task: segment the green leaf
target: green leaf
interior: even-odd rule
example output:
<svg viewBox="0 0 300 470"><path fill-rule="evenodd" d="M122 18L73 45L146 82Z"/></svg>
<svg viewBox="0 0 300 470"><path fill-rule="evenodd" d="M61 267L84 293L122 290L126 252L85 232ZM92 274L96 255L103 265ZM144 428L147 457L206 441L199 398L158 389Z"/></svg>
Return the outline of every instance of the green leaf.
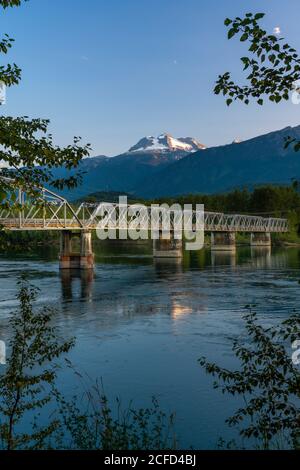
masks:
<svg viewBox="0 0 300 470"><path fill-rule="evenodd" d="M234 101L230 98L226 100L226 102L227 106L231 106L229 105Z"/></svg>
<svg viewBox="0 0 300 470"><path fill-rule="evenodd" d="M228 18L226 18L224 22L225 27L226 26L229 26L232 22L232 20Z"/></svg>
<svg viewBox="0 0 300 470"><path fill-rule="evenodd" d="M265 13L257 13L256 15L255 13L254 19L257 20L262 19L265 15Z"/></svg>
<svg viewBox="0 0 300 470"><path fill-rule="evenodd" d="M269 57L270 62L273 63L274 63L276 57L275 54L271 54Z"/></svg>
<svg viewBox="0 0 300 470"><path fill-rule="evenodd" d="M247 40L249 36L248 33L245 33L241 36L240 41L243 42Z"/></svg>
<svg viewBox="0 0 300 470"><path fill-rule="evenodd" d="M231 39L236 33L237 32L235 28L231 28L228 32L228 39Z"/></svg>

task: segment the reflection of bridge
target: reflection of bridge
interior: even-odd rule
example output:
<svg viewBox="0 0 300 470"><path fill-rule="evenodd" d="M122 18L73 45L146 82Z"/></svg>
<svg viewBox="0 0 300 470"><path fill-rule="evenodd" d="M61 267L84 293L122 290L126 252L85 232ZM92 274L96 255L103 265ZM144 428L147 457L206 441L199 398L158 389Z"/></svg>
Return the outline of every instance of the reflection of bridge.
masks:
<svg viewBox="0 0 300 470"><path fill-rule="evenodd" d="M138 214L139 220L138 228L142 231L149 229L150 208L136 204L132 214L127 212L127 206L116 204L104 203L72 205L65 199L46 189L41 189L35 199L27 197L26 192L18 191L19 209L15 205L0 208L0 223L3 228L10 231L44 231L48 230L61 232L61 243L60 266L64 268L74 267L89 268L93 266L93 257L91 237L91 232L98 228L107 229L113 227L117 230L126 230L131 227ZM288 224L286 219L272 218L266 218L255 216L206 212L202 216L204 231L212 233L212 249L223 251L235 251L235 233L240 232L251 233L251 246L271 246L271 233L283 233L288 231ZM154 256L163 257L180 257L182 252L182 241L175 238L174 233L178 226L178 212L172 209L167 212L170 222L171 239L164 239L161 227L164 212L158 209L159 213L159 239L154 241ZM81 252L77 254L72 253L72 238L79 235L81 239ZM186 221L193 230L196 226L197 212L188 211Z"/></svg>

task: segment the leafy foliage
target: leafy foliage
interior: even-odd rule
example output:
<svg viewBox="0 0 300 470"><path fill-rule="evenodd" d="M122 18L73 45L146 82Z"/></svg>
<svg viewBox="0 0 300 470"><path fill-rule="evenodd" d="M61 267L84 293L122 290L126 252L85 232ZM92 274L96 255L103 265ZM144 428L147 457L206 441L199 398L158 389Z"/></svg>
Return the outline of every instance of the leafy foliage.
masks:
<svg viewBox="0 0 300 470"><path fill-rule="evenodd" d="M33 312L33 303L36 299L37 289L29 285L25 278L19 281L20 288L18 296L19 304L19 310L14 313L10 321L10 325L12 332L12 337L9 344L11 351L9 362L4 374L0 376L0 437L3 448L10 450L32 448L42 448L58 426L58 422L54 420L50 421L45 427L41 427L34 423L33 427L34 431L30 434L19 431L20 427L26 420L31 411L36 413L35 418L38 419L38 411L50 402L52 398L51 389L55 383L56 375L56 367L54 361L63 354L68 352L73 345L73 341L63 341L58 338L56 330L50 324L54 311L46 306L37 312Z"/></svg>
<svg viewBox="0 0 300 470"><path fill-rule="evenodd" d="M78 177L73 176L65 179L53 179L51 169L64 166L67 169L77 168L81 159L89 154L89 145L82 147L79 144L80 138L74 138L74 144L63 148L54 145L52 135L47 134L49 120L36 119L30 120L25 117L11 118L13 117L0 117L0 142L1 146L0 155L0 161L5 162L9 167L0 169L0 201L3 204L15 203L17 199L16 188L26 188L26 192L30 195L35 196L39 187L49 183L56 188L60 189L66 186L70 188L74 187L78 182Z"/></svg>
<svg viewBox="0 0 300 470"><path fill-rule="evenodd" d="M248 105L250 97L257 99L258 104L263 105L263 95L267 95L271 101L278 103L283 99L288 100L289 96L289 91L293 90L294 82L298 80L300 76L300 59L295 49L286 43L282 43L282 38L279 38L275 35L270 35L263 29L259 25L259 20L264 17L264 13L253 14L248 12L244 18L237 17L233 20L226 18L225 25L229 27L228 36L228 40L239 34L241 42L248 41L250 44L248 51L257 58L256 59L247 56L241 58L245 70L250 71L247 77L248 85L242 86L237 85L231 80L229 72L219 77L214 91L217 94L222 93L229 96L226 104L230 105L234 99L239 99Z"/></svg>
<svg viewBox="0 0 300 470"><path fill-rule="evenodd" d="M20 6L22 2L22 0L5 0L0 0L0 5L4 8L12 7L16 6ZM27 0L23 0L24 1L29 1Z"/></svg>
<svg viewBox="0 0 300 470"><path fill-rule="evenodd" d="M249 340L245 343L235 339L233 346L233 351L242 366L238 370L232 371L209 362L203 356L199 361L201 366L205 369L207 373L218 379L214 384L214 388L221 388L222 392L243 397L245 405L237 410L226 422L231 426L245 425L240 430L240 435L245 438L255 438L265 450L275 445L281 445L288 448L297 446L300 438L300 410L299 406L300 392L300 371L292 362L291 354L286 350L286 345L290 346L300 335L300 315L295 313L276 327L265 328L258 322L256 314L251 311L251 307L247 306L249 310L245 316L246 328Z"/></svg>
<svg viewBox="0 0 300 470"><path fill-rule="evenodd" d="M80 182L80 174L61 179L54 179L50 169L63 167L68 170L77 168L81 159L89 154L91 148L89 144L81 146L79 137L75 137L73 144L64 148L54 145L52 135L48 133L49 121L44 119L30 119L26 116L15 118L1 116L0 121L0 161L1 165L0 172L0 206L18 206L17 193L18 189L26 188L27 193L31 196L36 197L37 193L36 189L46 184L60 189L64 187L72 188ZM21 78L21 70L15 63L0 67L0 81L7 86L18 84ZM0 53L7 54L12 45L14 40L7 35L0 41ZM21 6L21 0L0 0L0 4L3 8Z"/></svg>
<svg viewBox="0 0 300 470"><path fill-rule="evenodd" d="M0 82L4 83L7 87L15 84L18 84L21 78L21 69L15 64L9 64L6 66L0 66ZM14 39L7 34L0 40L0 53L7 54L9 50L12 46ZM5 9L9 7L21 6L22 0L0 0L0 6Z"/></svg>
<svg viewBox="0 0 300 470"><path fill-rule="evenodd" d="M130 404L127 409L123 409L120 399L116 399L115 406L111 406L107 397L103 390L103 386L97 382L94 386L86 391L84 402L86 406L84 410L76 395L72 400L66 400L58 392L57 396L62 422L60 430L60 439L58 434L57 442L61 441L63 448L87 450L164 450L176 448L176 438L174 432L174 415L167 416L160 408L157 399L152 398L152 407L148 408L134 409ZM111 409L116 408L116 413ZM69 439L66 444L67 435Z"/></svg>
<svg viewBox="0 0 300 470"><path fill-rule="evenodd" d="M236 17L234 20L227 18L224 23L228 28L228 40L238 35L241 42L249 42L248 51L251 55L242 57L243 70L247 71L246 85L239 85L232 80L230 72L227 72L219 76L214 89L215 94L222 94L227 97L226 101L228 106L235 100L239 100L247 105L253 98L259 105L263 105L265 97L276 104L284 100L288 100L290 91L294 91L299 94L300 64L300 59L296 50L287 43L280 37L274 34L269 34L260 26L259 21L266 15L263 13L247 13L244 18ZM287 139L286 146L293 143L296 151L300 150L300 142L294 139Z"/></svg>

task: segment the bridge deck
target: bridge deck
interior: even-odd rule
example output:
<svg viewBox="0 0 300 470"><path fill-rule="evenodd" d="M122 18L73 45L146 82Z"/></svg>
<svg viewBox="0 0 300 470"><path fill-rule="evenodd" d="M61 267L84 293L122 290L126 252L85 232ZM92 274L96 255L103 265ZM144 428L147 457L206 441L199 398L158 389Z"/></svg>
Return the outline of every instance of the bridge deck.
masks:
<svg viewBox="0 0 300 470"><path fill-rule="evenodd" d="M247 233L256 232L285 233L289 231L287 220L285 219L264 218L252 216L245 216L229 215L213 213L205 213L204 222L204 231L209 232L243 232ZM20 218L0 218L0 226L9 231L52 231L71 230L69 231L96 230L99 226L99 220L95 219L53 219L30 219L28 220ZM129 222L119 225L117 224L113 227L117 230L129 228ZM106 225L101 224L101 228L107 229L113 226ZM195 225L193 224L193 230L195 230ZM171 231L173 230L171 223Z"/></svg>

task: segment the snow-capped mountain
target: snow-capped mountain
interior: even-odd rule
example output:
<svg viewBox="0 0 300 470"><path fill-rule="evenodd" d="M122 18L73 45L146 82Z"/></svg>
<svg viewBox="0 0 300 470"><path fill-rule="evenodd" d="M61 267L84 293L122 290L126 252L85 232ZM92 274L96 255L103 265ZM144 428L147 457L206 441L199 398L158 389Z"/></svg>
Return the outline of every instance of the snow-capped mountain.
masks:
<svg viewBox="0 0 300 470"><path fill-rule="evenodd" d="M144 180L153 179L158 172L172 164L189 156L197 151L204 154L203 150L206 147L195 139L190 137L182 138L175 138L168 134L162 134L157 137L150 136L142 139L128 151L113 157L97 156L84 159L80 165L83 175L83 183L81 187L70 192L65 191L63 196L75 199L85 194L95 193L101 191L122 191L127 193L134 192L136 187ZM63 172L59 172L58 177L63 178Z"/></svg>
<svg viewBox="0 0 300 470"><path fill-rule="evenodd" d="M175 138L168 134L162 134L157 137L149 136L143 138L135 145L129 149L129 152L182 152L190 153L207 148L195 139L190 137L182 138Z"/></svg>
<svg viewBox="0 0 300 470"><path fill-rule="evenodd" d="M300 174L300 161L299 156L292 147L284 148L285 138L290 137L300 140L300 126L293 128L287 128L264 135L236 144L236 143L194 151L181 145L192 145L191 140L175 139L165 135L141 141L128 152L112 157L96 157L83 160L80 165L83 176L82 185L69 192L65 190L63 195L71 200L76 200L93 193L104 191L109 192L130 193L140 197L151 198L188 194L224 192L234 188L248 187L252 188L256 185L270 183L289 185L291 180L295 175ZM52 171L56 178L66 178L66 169L57 169ZM203 145L196 143L202 149ZM176 145L176 150L170 151Z"/></svg>

